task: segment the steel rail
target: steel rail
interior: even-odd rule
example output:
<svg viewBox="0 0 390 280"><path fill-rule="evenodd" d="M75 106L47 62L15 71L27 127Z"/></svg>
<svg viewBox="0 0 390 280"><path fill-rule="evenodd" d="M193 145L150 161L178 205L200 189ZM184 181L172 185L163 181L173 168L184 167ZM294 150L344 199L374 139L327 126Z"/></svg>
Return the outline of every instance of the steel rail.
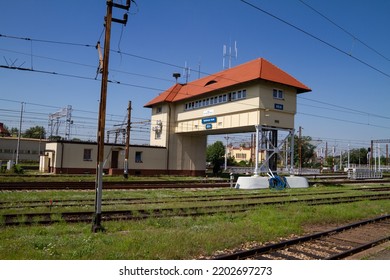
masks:
<svg viewBox="0 0 390 280"><path fill-rule="evenodd" d="M301 193L294 194L288 193L280 193L272 195L264 194L257 194L259 195L251 194L238 193L234 194L223 195L219 194L213 195L189 196L180 197L179 202L201 202L224 201L244 200L265 199L275 198L292 197L306 196L315 194ZM67 199L65 200L32 200L0 202L0 209L15 209L27 207L31 208L42 207L50 208L55 207L77 206L94 205L94 199ZM136 198L116 198L106 199L103 203L104 205L139 204L164 204L178 201L178 197L172 197L167 197L163 200L154 200L140 197ZM344 191L328 191L317 193L314 195L327 195L345 193ZM12 205L16 203L18 205ZM79 203L81 204L74 204Z"/></svg>
<svg viewBox="0 0 390 280"><path fill-rule="evenodd" d="M338 254L332 255L324 259L327 260L337 260L344 259L350 256L355 254L372 248L390 240L390 234L389 236L382 238L376 240L362 245L352 249L342 252Z"/></svg>
<svg viewBox="0 0 390 280"><path fill-rule="evenodd" d="M258 247L229 254L225 254L217 256L212 259L217 260L235 260L248 258L257 255L266 253L293 245L306 242L317 239L332 235L336 233L355 228L362 226L367 224L385 220L390 219L390 215L385 215L379 217L358 222L350 224L336 228L313 234L308 235L273 244ZM342 254L331 256L335 259L344 257ZM349 252L345 252L345 256L349 256L352 252L352 250ZM384 240L385 241L390 237L385 237ZM375 241L379 243L379 240Z"/></svg>
<svg viewBox="0 0 390 280"><path fill-rule="evenodd" d="M170 189L191 188L221 188L230 187L230 183L226 182L210 181L206 182L180 181L154 181L142 182L104 182L104 189L159 189L166 188ZM3 190L61 190L65 189L70 190L93 190L95 187L94 182L0 182L0 191Z"/></svg>
<svg viewBox="0 0 390 280"><path fill-rule="evenodd" d="M206 180L192 181L140 181L118 182L103 182L105 189L173 189L198 188L230 188L230 182L226 180L220 180L204 179ZM70 190L93 190L95 187L95 182L90 181L86 182L76 182L72 181L68 182L61 182L57 181L53 182L41 181L43 182L0 182L0 191L5 190L61 190L65 189ZM354 185L363 183L367 184L376 183L390 183L390 178L378 179L351 180L349 179L331 179L329 180L321 178L322 179L308 179L309 185L319 184L324 185Z"/></svg>
<svg viewBox="0 0 390 280"><path fill-rule="evenodd" d="M110 210L102 212L102 219L111 220L115 220L126 219L126 220L143 218L156 217L189 216L195 216L225 212L226 213L243 212L262 205L272 205L294 203L307 203L312 206L318 205L313 202L317 202L322 204L346 203L368 200L390 199L390 194L377 194L379 195L360 196L360 200L355 196L351 197L351 200L347 200L344 196L342 201L334 201L335 198L329 198L327 203L326 202L325 198L313 199L306 199L290 201L275 201L251 203L210 206L196 207L164 208L154 209ZM62 220L52 220L50 215L60 215L63 220L67 222L80 222L89 221L89 218L92 213L91 211L86 211L82 212L60 212L38 213L2 214L4 225L39 224L45 224L59 222ZM86 219L82 219L81 217L86 217Z"/></svg>

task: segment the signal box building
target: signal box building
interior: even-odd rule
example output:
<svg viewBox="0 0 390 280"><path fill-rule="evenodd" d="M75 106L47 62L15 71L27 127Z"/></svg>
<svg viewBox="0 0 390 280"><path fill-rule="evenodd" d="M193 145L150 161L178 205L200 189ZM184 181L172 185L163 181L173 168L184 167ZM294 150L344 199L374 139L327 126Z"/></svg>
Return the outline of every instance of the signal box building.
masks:
<svg viewBox="0 0 390 280"><path fill-rule="evenodd" d="M200 79L184 84L176 84L147 103L145 107L152 108L150 145L165 147L167 151L165 166L170 173L175 174L203 175L205 170L207 135L252 132L256 131L259 126L264 129L294 129L294 117L296 113L296 95L311 91L308 87L287 73L263 58L259 58L254 60Z"/></svg>

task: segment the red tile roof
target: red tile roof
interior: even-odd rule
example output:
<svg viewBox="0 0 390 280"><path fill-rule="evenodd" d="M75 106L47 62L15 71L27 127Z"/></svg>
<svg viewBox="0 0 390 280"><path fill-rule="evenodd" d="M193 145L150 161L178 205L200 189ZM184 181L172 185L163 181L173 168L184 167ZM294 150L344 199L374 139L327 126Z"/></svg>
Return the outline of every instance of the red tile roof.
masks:
<svg viewBox="0 0 390 280"><path fill-rule="evenodd" d="M147 103L144 107L151 107L155 104L163 102L175 102L204 94L210 92L226 88L235 85L259 79L270 81L290 86L295 87L298 93L308 92L312 90L290 75L266 60L262 58L259 58L248 62L226 70L207 76L183 85L181 84L176 84Z"/></svg>

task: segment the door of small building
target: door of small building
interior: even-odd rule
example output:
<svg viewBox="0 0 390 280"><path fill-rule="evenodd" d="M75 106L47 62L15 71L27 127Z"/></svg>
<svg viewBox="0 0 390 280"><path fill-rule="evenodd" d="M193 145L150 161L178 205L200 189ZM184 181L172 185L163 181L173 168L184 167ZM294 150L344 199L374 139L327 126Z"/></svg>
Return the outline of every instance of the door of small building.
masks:
<svg viewBox="0 0 390 280"><path fill-rule="evenodd" d="M118 168L118 161L119 155L119 151L112 151L111 156L111 168Z"/></svg>

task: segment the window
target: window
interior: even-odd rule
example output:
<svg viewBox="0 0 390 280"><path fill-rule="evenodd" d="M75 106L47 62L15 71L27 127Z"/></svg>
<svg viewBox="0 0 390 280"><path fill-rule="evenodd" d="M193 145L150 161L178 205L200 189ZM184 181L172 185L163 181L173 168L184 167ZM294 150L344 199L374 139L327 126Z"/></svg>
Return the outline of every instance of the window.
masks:
<svg viewBox="0 0 390 280"><path fill-rule="evenodd" d="M83 160L86 161L92 161L92 149L84 149L83 156Z"/></svg>
<svg viewBox="0 0 390 280"><path fill-rule="evenodd" d="M186 111L204 107L215 105L222 103L230 102L247 98L246 89L242 89L244 90L233 91L228 93L210 97L205 99L197 100L190 102L184 104L184 111ZM275 90L275 96L278 96L278 90ZM283 98L283 93L281 90L280 93L281 98Z"/></svg>
<svg viewBox="0 0 390 280"><path fill-rule="evenodd" d="M135 154L135 162L138 163L142 163L142 152L140 151L136 151Z"/></svg>
<svg viewBox="0 0 390 280"><path fill-rule="evenodd" d="M160 131L162 130L155 130L155 139L158 140L156 139L161 139L162 132Z"/></svg>
<svg viewBox="0 0 390 280"><path fill-rule="evenodd" d="M278 89L273 89L273 98L277 99L281 99L285 98L283 96L283 91Z"/></svg>
<svg viewBox="0 0 390 280"><path fill-rule="evenodd" d="M158 107L157 106L156 111L157 114L162 113L162 107Z"/></svg>
<svg viewBox="0 0 390 280"><path fill-rule="evenodd" d="M246 159L246 154L244 153L237 153L236 156L237 159Z"/></svg>

